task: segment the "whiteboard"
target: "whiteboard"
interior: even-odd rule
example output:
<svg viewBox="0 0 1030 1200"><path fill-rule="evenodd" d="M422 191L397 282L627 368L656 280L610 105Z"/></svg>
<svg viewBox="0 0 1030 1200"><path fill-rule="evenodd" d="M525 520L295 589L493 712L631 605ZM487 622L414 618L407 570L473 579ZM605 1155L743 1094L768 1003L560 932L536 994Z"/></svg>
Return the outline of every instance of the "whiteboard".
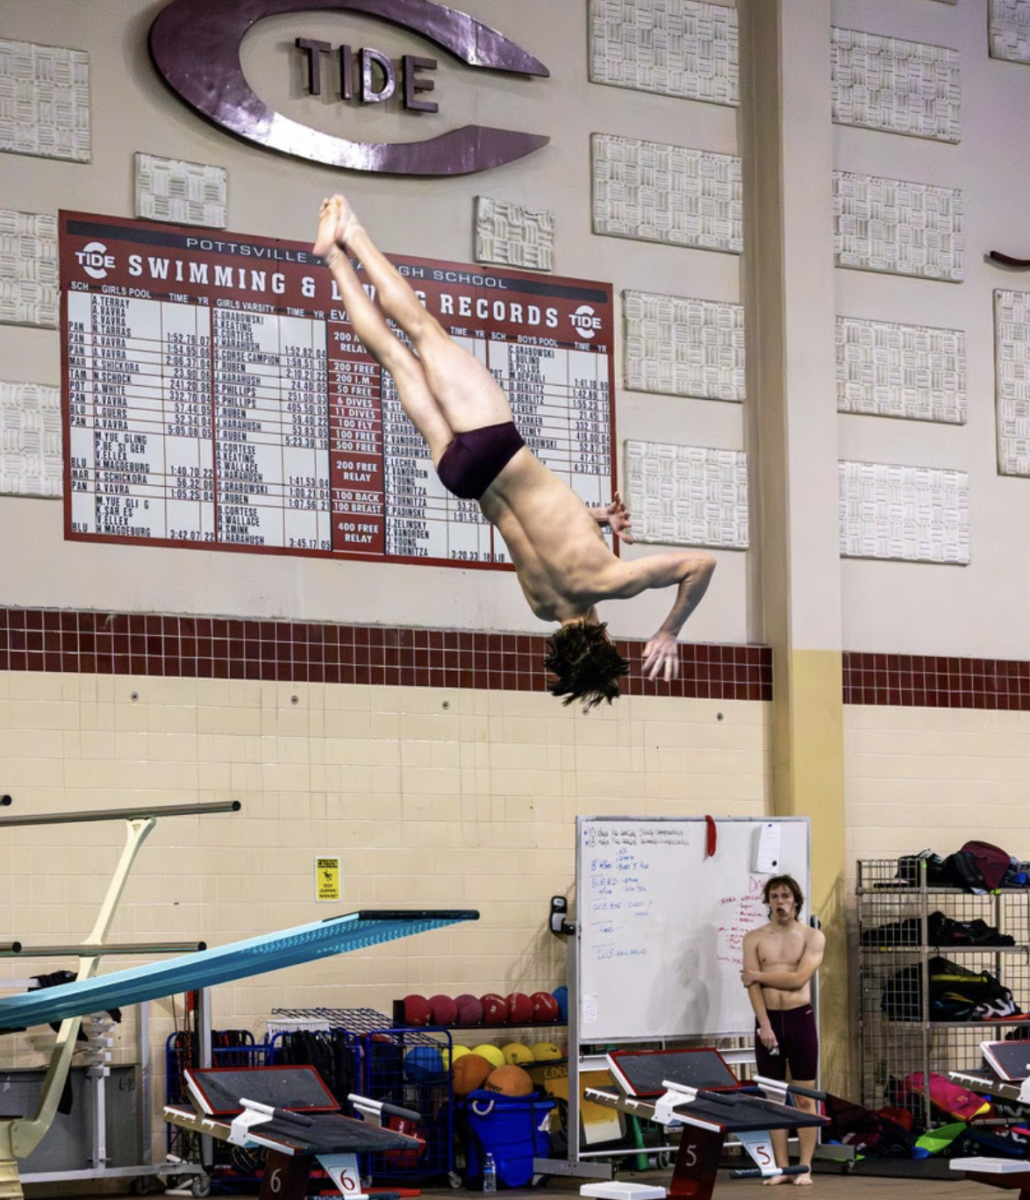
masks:
<svg viewBox="0 0 1030 1200"><path fill-rule="evenodd" d="M705 1035L729 1036L753 1033L754 1015L740 977L743 934L769 920L760 896L766 880L774 874L793 874L807 898L801 921L809 919L809 822L807 818L715 819L716 849L708 855L706 818L642 818L578 817L577 822L577 943L578 1037L581 1042L621 1041Z"/></svg>

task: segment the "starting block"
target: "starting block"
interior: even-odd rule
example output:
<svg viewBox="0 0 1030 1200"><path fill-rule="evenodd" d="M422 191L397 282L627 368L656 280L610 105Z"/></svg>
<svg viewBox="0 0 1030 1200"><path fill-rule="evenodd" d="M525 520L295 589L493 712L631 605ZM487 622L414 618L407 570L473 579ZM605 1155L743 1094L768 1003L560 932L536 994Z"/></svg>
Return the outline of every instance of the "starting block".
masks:
<svg viewBox="0 0 1030 1200"><path fill-rule="evenodd" d="M580 1196L597 1198L597 1200L665 1200L668 1193L666 1188L658 1186L616 1181L583 1185L580 1189Z"/></svg>
<svg viewBox="0 0 1030 1200"><path fill-rule="evenodd" d="M1015 1083L1025 1083L1030 1076L1030 1042L1020 1041L984 1041L980 1043L981 1052L985 1060L1000 1080Z"/></svg>
<svg viewBox="0 0 1030 1200"><path fill-rule="evenodd" d="M979 1046L990 1072L949 1072L950 1079L979 1093L1014 1104L1030 1106L1030 1042L1021 1041L983 1041ZM966 1178L974 1182L1003 1189L1020 1191L1018 1200L1030 1200L1030 1160L985 1157L954 1158L950 1162L951 1169L964 1172Z"/></svg>
<svg viewBox="0 0 1030 1200"><path fill-rule="evenodd" d="M965 1172L966 1178L974 1182L1009 1190L1019 1189L1019 1200L1030 1200L1030 1161L983 1157L953 1158L950 1162L951 1169Z"/></svg>
<svg viewBox="0 0 1030 1200"><path fill-rule="evenodd" d="M948 1071L949 1079L974 1091L1013 1103L1030 1106L1030 1042L1021 1040L1010 1042L998 1042L984 1041L980 1043L981 1052L990 1071Z"/></svg>
<svg viewBox="0 0 1030 1200"><path fill-rule="evenodd" d="M356 1096L348 1097L363 1115L361 1120L346 1116L314 1067L300 1065L250 1068L186 1068L185 1077L193 1108L168 1105L163 1111L169 1123L243 1148L264 1147L269 1152L259 1195L260 1200L305 1200L310 1169L317 1161L348 1200L368 1200L362 1191L356 1154L389 1150L420 1150L421 1144L416 1138L381 1127L383 1112L419 1122L421 1115L405 1108Z"/></svg>
<svg viewBox="0 0 1030 1200"><path fill-rule="evenodd" d="M744 1145L757 1167L731 1173L734 1178L760 1178L807 1173L808 1167L777 1167L769 1132L826 1125L826 1119L783 1104L788 1092L823 1099L826 1094L758 1077L763 1096L744 1090L716 1049L699 1050L614 1051L608 1055L609 1069L620 1088L585 1088L585 1096L593 1101L668 1127L683 1128L670 1187L671 1196L711 1200L725 1139L731 1134ZM604 1192L605 1200L635 1200L636 1194ZM600 1197L599 1189L583 1189L581 1193Z"/></svg>

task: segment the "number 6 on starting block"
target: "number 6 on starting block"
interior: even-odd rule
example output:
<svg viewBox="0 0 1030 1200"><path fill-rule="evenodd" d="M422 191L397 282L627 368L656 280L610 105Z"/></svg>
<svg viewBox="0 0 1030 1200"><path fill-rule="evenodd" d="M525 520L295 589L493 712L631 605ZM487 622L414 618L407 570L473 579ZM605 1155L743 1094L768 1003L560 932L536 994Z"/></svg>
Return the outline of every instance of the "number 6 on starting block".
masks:
<svg viewBox="0 0 1030 1200"><path fill-rule="evenodd" d="M337 1186L341 1195L351 1200L367 1200L362 1190L357 1158L355 1154L323 1154L317 1156L318 1161Z"/></svg>

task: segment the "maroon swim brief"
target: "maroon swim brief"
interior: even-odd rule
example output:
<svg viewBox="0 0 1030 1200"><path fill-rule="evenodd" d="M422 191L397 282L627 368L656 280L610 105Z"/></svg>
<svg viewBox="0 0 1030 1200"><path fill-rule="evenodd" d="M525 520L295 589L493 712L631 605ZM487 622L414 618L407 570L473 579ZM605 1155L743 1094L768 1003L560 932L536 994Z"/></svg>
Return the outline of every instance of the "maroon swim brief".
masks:
<svg viewBox="0 0 1030 1200"><path fill-rule="evenodd" d="M773 1079L785 1080L788 1066L793 1081L812 1081L817 1079L818 1065L818 1038L814 1011L811 1005L804 1005L793 1009L768 1011L769 1023L778 1041L778 1054L772 1054L763 1046L758 1036L756 1022L755 1050L757 1073Z"/></svg>
<svg viewBox="0 0 1030 1200"><path fill-rule="evenodd" d="M513 422L509 421L458 433L447 447L437 467L438 476L448 490L458 498L479 500L514 455L525 444Z"/></svg>

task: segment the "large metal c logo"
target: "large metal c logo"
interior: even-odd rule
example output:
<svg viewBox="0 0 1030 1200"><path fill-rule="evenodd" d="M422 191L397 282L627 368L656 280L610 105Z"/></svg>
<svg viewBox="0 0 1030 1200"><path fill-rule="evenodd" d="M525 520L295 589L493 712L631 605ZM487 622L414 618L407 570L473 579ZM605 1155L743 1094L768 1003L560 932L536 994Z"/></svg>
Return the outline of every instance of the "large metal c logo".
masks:
<svg viewBox="0 0 1030 1200"><path fill-rule="evenodd" d="M505 36L464 13L427 0L172 0L155 19L150 31L150 51L157 68L171 86L187 103L221 126L258 145L325 164L356 170L412 175L452 175L472 173L510 162L547 145L549 137L470 124L426 141L407 143L364 143L334 137L294 121L267 106L247 83L240 61L240 47L246 33L260 19L285 13L318 10L355 10L421 33L471 66L529 75L550 76L545 66Z"/></svg>

